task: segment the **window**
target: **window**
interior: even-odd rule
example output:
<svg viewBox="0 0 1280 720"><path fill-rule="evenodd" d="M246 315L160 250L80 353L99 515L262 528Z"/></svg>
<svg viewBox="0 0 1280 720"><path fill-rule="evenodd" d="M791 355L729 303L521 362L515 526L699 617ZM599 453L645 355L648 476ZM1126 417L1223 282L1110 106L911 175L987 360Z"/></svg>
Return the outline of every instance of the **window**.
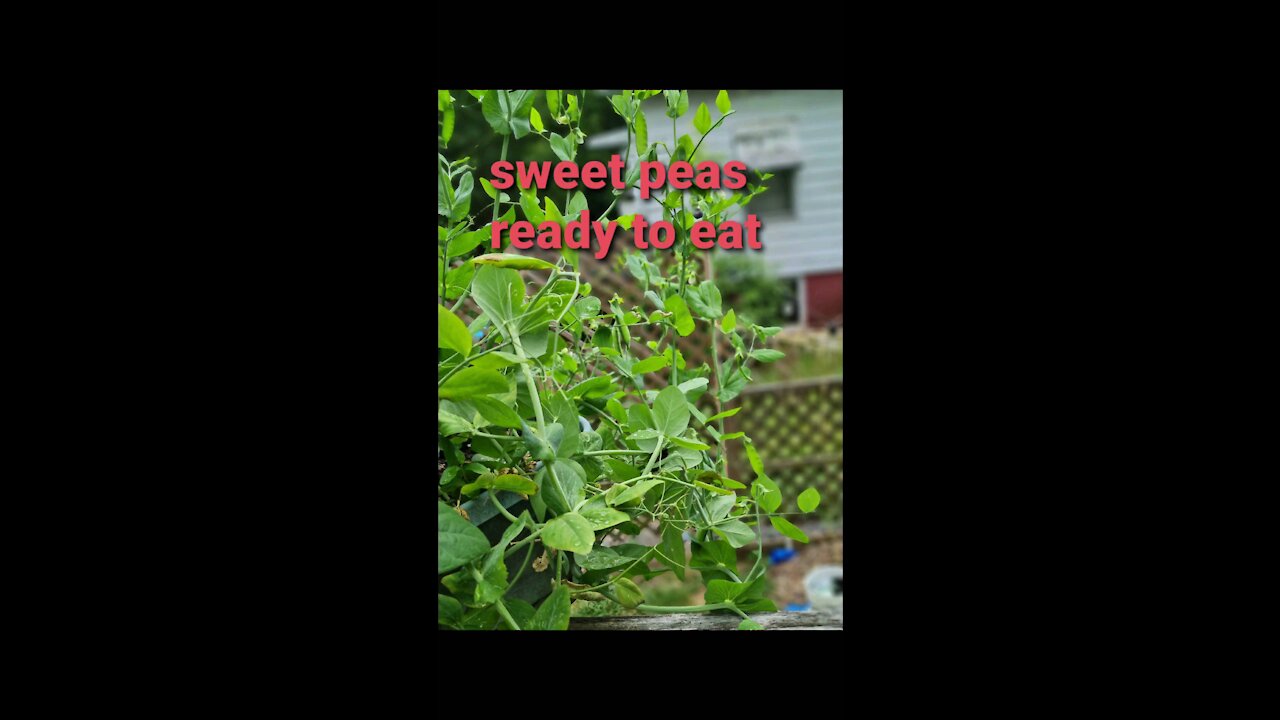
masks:
<svg viewBox="0 0 1280 720"><path fill-rule="evenodd" d="M752 187L763 186L769 188L764 192L755 196L747 206L746 212L753 213L763 221L773 218L789 218L795 215L794 203L795 199L794 187L797 168L789 167L768 171L760 171L764 174L772 172L773 176L762 182L754 169L747 169L748 185Z"/></svg>

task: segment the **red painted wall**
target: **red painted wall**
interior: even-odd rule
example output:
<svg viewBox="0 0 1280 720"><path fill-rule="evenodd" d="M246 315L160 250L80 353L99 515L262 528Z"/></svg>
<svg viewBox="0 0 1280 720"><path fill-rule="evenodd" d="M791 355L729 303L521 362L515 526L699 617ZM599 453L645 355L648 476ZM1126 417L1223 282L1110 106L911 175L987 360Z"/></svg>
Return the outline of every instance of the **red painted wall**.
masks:
<svg viewBox="0 0 1280 720"><path fill-rule="evenodd" d="M842 322L843 304L843 272L813 274L805 276L805 300L807 311L807 323L809 327L825 328L830 321L837 320Z"/></svg>

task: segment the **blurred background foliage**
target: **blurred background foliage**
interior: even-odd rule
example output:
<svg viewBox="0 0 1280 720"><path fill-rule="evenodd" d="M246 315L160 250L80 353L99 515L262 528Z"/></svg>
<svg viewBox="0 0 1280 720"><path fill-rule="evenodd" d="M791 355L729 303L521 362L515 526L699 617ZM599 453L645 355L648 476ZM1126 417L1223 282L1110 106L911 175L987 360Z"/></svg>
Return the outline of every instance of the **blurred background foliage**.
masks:
<svg viewBox="0 0 1280 720"><path fill-rule="evenodd" d="M794 284L781 281L770 272L765 262L759 256L736 252L724 252L714 254L715 262L716 282L725 301L725 307L732 307L743 322L766 326L779 326L784 324L783 311L787 304L796 302Z"/></svg>

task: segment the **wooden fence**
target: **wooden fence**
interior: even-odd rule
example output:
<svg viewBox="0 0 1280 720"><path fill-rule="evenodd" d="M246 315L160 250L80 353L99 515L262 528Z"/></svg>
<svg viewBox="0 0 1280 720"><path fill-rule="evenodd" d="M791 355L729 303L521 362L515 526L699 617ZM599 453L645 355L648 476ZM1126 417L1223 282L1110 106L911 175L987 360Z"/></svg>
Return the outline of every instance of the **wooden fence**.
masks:
<svg viewBox="0 0 1280 720"><path fill-rule="evenodd" d="M571 617L569 631L611 630L616 631L667 630L736 630L741 620L737 615L715 615L700 613L643 616L597 617ZM843 630L843 609L802 612L785 612L750 614L751 619L767 630Z"/></svg>
<svg viewBox="0 0 1280 720"><path fill-rule="evenodd" d="M805 488L813 487L821 493L823 500L817 514L824 519L838 519L841 515L843 492L843 427L842 376L827 377L748 386L733 404L740 404L744 410L726 420L726 432L742 431L752 439L770 478L779 484L788 500L780 510L795 513L794 497ZM753 476L742 442L730 441L728 465L730 476L746 481Z"/></svg>

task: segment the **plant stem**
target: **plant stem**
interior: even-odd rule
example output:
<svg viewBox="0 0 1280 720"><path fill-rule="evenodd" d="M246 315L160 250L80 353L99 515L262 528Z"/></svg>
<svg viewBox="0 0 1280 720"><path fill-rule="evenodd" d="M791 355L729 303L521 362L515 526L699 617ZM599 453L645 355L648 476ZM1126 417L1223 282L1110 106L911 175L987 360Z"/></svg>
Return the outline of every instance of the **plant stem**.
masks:
<svg viewBox="0 0 1280 720"><path fill-rule="evenodd" d="M497 498L492 488L491 488L486 491L493 505L502 515L513 523L519 522L519 519L510 513L501 503Z"/></svg>
<svg viewBox="0 0 1280 720"><path fill-rule="evenodd" d="M442 378L438 382L438 387L443 385L446 380L468 364L467 363L485 355L505 347L510 344L510 340L468 357L453 368Z"/></svg>
<svg viewBox="0 0 1280 720"><path fill-rule="evenodd" d="M722 386L721 371L718 359L718 338L716 334L718 330L715 322L709 320L713 360L713 367L716 386L714 400L717 415L723 412L722 402L719 397ZM727 459L724 439L724 417L719 419L719 433L717 437L718 449L717 463L722 474L727 475Z"/></svg>
<svg viewBox="0 0 1280 720"><path fill-rule="evenodd" d="M534 546L530 545L526 553L526 555L521 565L514 578L509 582L508 587L515 587L520 578L528 565L529 566Z"/></svg>
<svg viewBox="0 0 1280 720"><path fill-rule="evenodd" d="M650 470L656 461L659 454L663 446L665 438L660 436L657 441L657 442L648 462L640 475L648 474Z"/></svg>
<svg viewBox="0 0 1280 720"><path fill-rule="evenodd" d="M511 629L518 631L521 629L506 609L500 598L494 602L499 614Z"/></svg>
<svg viewBox="0 0 1280 720"><path fill-rule="evenodd" d="M539 528L524 539L512 544L504 553L504 558L510 556L514 551L535 539L544 531L545 526Z"/></svg>
<svg viewBox="0 0 1280 720"><path fill-rule="evenodd" d="M642 450L601 450L597 451L588 451L580 453L587 456L606 455L633 455L631 454L646 455L650 453Z"/></svg>

